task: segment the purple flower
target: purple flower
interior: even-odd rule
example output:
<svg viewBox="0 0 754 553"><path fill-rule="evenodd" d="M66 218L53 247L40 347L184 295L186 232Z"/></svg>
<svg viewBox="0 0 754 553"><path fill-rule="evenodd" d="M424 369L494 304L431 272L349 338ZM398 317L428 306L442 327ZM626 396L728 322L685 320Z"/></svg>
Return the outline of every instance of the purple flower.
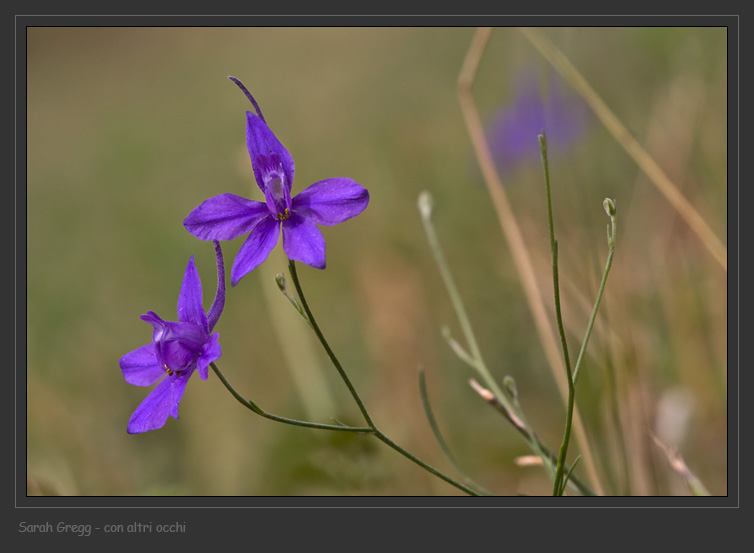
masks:
<svg viewBox="0 0 754 553"><path fill-rule="evenodd" d="M165 321L151 310L139 318L153 325L152 342L124 355L119 362L123 375L128 383L140 386L148 386L159 383L131 415L126 432L133 434L161 428L166 422L168 415L178 419L178 405L184 393L187 382L196 369L203 380L207 380L209 364L221 357L218 333L211 333L219 318L225 303L224 265L219 243L214 241L218 271L218 288L213 304L208 314L203 310L201 283L192 254L185 273L179 297L177 310L178 322Z"/></svg>
<svg viewBox="0 0 754 553"><path fill-rule="evenodd" d="M562 153L584 135L588 114L586 105L577 98L565 95L561 89L558 78L554 77L550 81L547 94L543 94L543 88L534 74L525 74L518 82L514 99L510 104L500 109L493 117L488 129L490 149L497 163L504 169L512 169L526 163L541 163L537 136L544 130L547 135L549 157Z"/></svg>
<svg viewBox="0 0 754 553"><path fill-rule="evenodd" d="M231 283L234 287L241 278L259 266L278 243L281 226L285 253L291 259L321 269L325 268L325 240L317 224L329 226L343 222L361 213L368 206L369 192L351 178L330 178L316 182L295 196L290 196L294 175L294 160L267 125L254 99L240 81L230 77L248 97L258 114L247 111L246 140L255 179L265 198L264 202L251 200L229 193L212 197L195 208L184 221L184 225L191 234L203 240L231 240L249 232L248 237L235 257L231 275Z"/></svg>

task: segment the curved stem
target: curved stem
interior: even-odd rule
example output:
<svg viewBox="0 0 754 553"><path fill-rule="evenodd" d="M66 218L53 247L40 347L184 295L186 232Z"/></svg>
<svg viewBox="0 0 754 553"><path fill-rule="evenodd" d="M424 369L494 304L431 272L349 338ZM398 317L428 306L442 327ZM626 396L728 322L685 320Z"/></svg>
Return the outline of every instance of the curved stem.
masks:
<svg viewBox="0 0 754 553"><path fill-rule="evenodd" d="M394 442L378 429L373 426L374 435L383 442L415 463L434 475L472 496L478 496L481 495L468 487L450 478L406 450Z"/></svg>
<svg viewBox="0 0 754 553"><path fill-rule="evenodd" d="M337 370L346 385L359 408L365 420L370 427L375 428L371 418L363 403L337 358L322 333L309 307L300 284L297 274L294 260L289 260L289 265L290 273L302 305L305 311L309 321L317 337L323 346L331 361Z"/></svg>
<svg viewBox="0 0 754 553"><path fill-rule="evenodd" d="M614 203L610 202L612 212L606 205L606 209L611 220L611 226L608 230L608 240L609 252L598 293L576 364L572 373L568 369L569 391L569 398L564 439L561 447L560 456L558 460L558 470L555 482L554 495L562 495L565 486L562 480L566 454L570 435L573 412L573 404L575 393L575 385L590 336L601 300L614 255L615 243L616 221Z"/></svg>
<svg viewBox="0 0 754 553"><path fill-rule="evenodd" d="M289 260L290 273L303 308L316 335L346 385L359 408L372 433L375 437L413 462L444 481L472 496L480 496L477 492L447 476L409 452L394 442L376 427L363 403L337 358L328 343L318 325L309 307L299 281L294 260Z"/></svg>
<svg viewBox="0 0 754 553"><path fill-rule="evenodd" d="M251 401L242 397L230 384L219 369L214 362L210 364L217 376L238 402L262 417L272 420L292 425L318 429L364 433L375 433L374 429L370 427L355 427L323 424L297 420L279 416L266 412Z"/></svg>
<svg viewBox="0 0 754 553"><path fill-rule="evenodd" d="M604 290L608 274L610 270L614 254L614 239L609 246L609 253L596 301L589 321L585 337L574 368L573 379L575 385L579 376L579 372L588 341L594 324L597 312ZM615 230L615 223L613 220L613 237Z"/></svg>

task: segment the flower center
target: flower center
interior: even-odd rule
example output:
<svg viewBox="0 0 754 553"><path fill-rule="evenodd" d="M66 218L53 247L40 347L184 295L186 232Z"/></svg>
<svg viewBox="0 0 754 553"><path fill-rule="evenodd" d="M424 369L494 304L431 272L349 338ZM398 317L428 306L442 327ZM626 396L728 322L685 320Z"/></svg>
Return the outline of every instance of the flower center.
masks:
<svg viewBox="0 0 754 553"><path fill-rule="evenodd" d="M262 188L265 194L265 198L270 214L280 221L287 220L290 216L291 201L290 196L290 183L286 182L286 178L280 157L276 153L272 153L268 156L261 154L257 156L255 160L262 182Z"/></svg>
<svg viewBox="0 0 754 553"><path fill-rule="evenodd" d="M164 365L164 367L168 376L176 375L180 375L183 372L185 371L181 370L174 370L170 369L167 365Z"/></svg>

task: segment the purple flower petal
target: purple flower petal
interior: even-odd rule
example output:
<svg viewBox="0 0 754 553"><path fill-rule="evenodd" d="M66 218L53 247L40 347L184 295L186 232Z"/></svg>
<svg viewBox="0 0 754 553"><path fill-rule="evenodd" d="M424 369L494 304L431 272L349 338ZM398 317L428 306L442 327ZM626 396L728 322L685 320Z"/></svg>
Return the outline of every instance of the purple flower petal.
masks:
<svg viewBox="0 0 754 553"><path fill-rule="evenodd" d="M179 296L177 311L179 321L193 323L208 331L208 324L206 315L202 303L203 299L201 283L195 264L194 257L192 254L187 266Z"/></svg>
<svg viewBox="0 0 754 553"><path fill-rule="evenodd" d="M359 214L367 207L369 200L369 194L367 190L350 178L330 178L312 184L293 198L292 210L322 225L336 225Z"/></svg>
<svg viewBox="0 0 754 553"><path fill-rule="evenodd" d="M257 156L262 155L269 158L271 154L277 154L285 177L283 185L290 191L294 177L295 165L292 157L265 123L254 113L247 111L247 126L246 130L247 146L252 163L252 166L257 183L262 192L266 192L262 169L257 162Z"/></svg>
<svg viewBox="0 0 754 553"><path fill-rule="evenodd" d="M194 209L184 221L185 228L194 236L203 240L232 240L248 232L257 224L260 219L268 214L267 206L261 202L246 199L233 194L226 193L208 199Z"/></svg>
<svg viewBox="0 0 754 553"><path fill-rule="evenodd" d="M154 384L166 373L160 365L157 359L153 343L149 343L125 355L120 359L119 364L126 382L133 385L144 386L149 386Z"/></svg>
<svg viewBox="0 0 754 553"><path fill-rule="evenodd" d="M127 428L128 434L140 433L160 428L164 425L172 408L173 395L172 391L174 383L181 377L175 375L173 376L166 376L139 405L130 418Z"/></svg>
<svg viewBox="0 0 754 553"><path fill-rule="evenodd" d="M204 346L202 354L197 360L197 367L200 378L207 381L208 375L208 368L210 363L215 361L221 357L221 348L219 342L219 333L213 333L208 339Z"/></svg>
<svg viewBox="0 0 754 553"><path fill-rule="evenodd" d="M186 386L190 377L194 370L193 367L185 373L176 376L171 384L170 411L170 415L177 420L179 417L178 407L181 399L184 394Z"/></svg>
<svg viewBox="0 0 754 553"><path fill-rule="evenodd" d="M283 245L286 255L292 260L298 261L319 269L324 269L326 264L325 255L325 241L321 232L314 222L296 213L292 213L289 219L283 221Z"/></svg>
<svg viewBox="0 0 754 553"><path fill-rule="evenodd" d="M232 286L235 286L240 280L244 276L261 264L268 256L271 251L276 245L279 239L279 221L271 217L264 218L255 226L250 235L240 249L236 257L232 268L231 281Z"/></svg>

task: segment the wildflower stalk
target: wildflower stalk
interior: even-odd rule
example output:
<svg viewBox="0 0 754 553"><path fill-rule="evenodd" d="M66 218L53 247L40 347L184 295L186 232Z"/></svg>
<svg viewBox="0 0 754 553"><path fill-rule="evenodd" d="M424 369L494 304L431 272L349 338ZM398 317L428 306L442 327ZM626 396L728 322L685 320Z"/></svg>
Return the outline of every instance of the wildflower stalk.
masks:
<svg viewBox="0 0 754 553"><path fill-rule="evenodd" d="M554 227L552 215L552 208L546 138L544 130L538 139L544 171L548 218L548 225L551 247L554 297L557 323L560 335L567 376L568 392L566 419L563 439L558 458L556 475L554 480L553 495L558 496L562 495L571 472L564 476L565 464L572 426L575 398L575 385L578 374L591 333L611 265L614 253L616 224L615 215L615 203L607 198L602 204L611 220L612 229L609 225L607 233L609 253L596 301L587 328L576 364L572 371L562 319L559 290L558 263L558 244L554 237Z"/></svg>
<svg viewBox="0 0 754 553"><path fill-rule="evenodd" d="M338 431L345 431L361 433L372 433L375 431L370 427L352 427L344 425L330 425L292 419L272 414L265 411L258 406L253 402L243 397L234 389L214 362L209 364L220 380L238 402L262 417L279 422L292 425L318 429Z"/></svg>
<svg viewBox="0 0 754 553"><path fill-rule="evenodd" d="M544 467L551 477L555 478L555 468L550 458L545 454L526 419L515 394L511 394L510 398L504 394L491 374L483 358L462 300L454 281L453 277L431 221L432 205L432 196L424 190L419 196L418 205L429 244L449 295L470 352L466 352L458 343L449 336L449 331L444 330L444 335L450 346L459 357L473 368L481 377L489 389L491 394L507 415L508 419L527 433L528 438L527 442L534 453L542 459Z"/></svg>
<svg viewBox="0 0 754 553"><path fill-rule="evenodd" d="M329 345L317 323L309 307L298 278L295 262L289 259L289 270L302 306L306 314L309 323L333 364L347 387L363 416L372 434L381 441L427 471L448 483L470 495L475 496L481 495L468 487L450 478L397 444L377 428L353 385L339 361Z"/></svg>
<svg viewBox="0 0 754 553"><path fill-rule="evenodd" d="M557 324L561 340L561 344L567 377L568 391L566 424L563 441L561 445L554 482L553 495L557 496L562 495L563 486L562 482L564 471L565 461L571 430L575 392L574 381L571 369L566 337L563 325L559 291L558 252L558 244L554 237L549 171L547 152L546 136L543 130L538 139L544 170L547 205L549 235L551 248L554 299Z"/></svg>
<svg viewBox="0 0 754 553"><path fill-rule="evenodd" d="M472 87L490 35L493 28L479 28L475 34L464 61L458 80L458 96L464 120L468 130L481 172L507 242L517 271L546 357L564 404L567 404L567 387L561 366L560 354L538 285L535 271L518 223L493 160L479 113L472 92ZM577 407L574 414L574 433L583 456L583 464L599 496L603 494L602 487L598 477L589 442Z"/></svg>

